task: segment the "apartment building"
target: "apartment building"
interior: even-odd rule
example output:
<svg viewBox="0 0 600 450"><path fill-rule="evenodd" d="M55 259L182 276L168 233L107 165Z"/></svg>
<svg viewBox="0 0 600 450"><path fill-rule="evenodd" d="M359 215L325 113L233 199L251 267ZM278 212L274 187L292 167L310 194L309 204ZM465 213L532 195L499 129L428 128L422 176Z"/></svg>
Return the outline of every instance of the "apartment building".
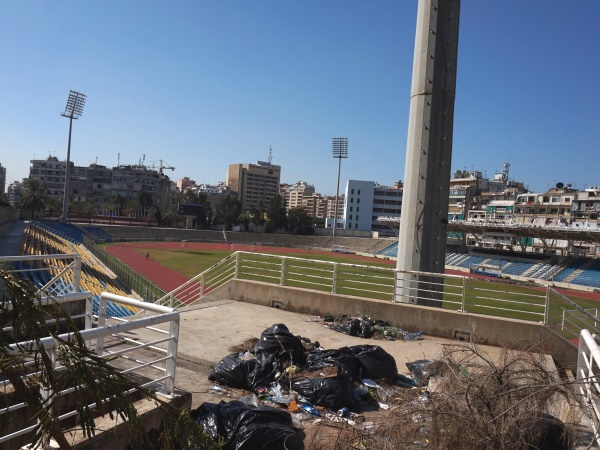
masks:
<svg viewBox="0 0 600 450"><path fill-rule="evenodd" d="M267 162L258 161L256 164L230 164L227 173L227 186L231 191L236 192L241 203L242 211L248 211L253 208L258 206L260 200L266 206L279 192L281 167Z"/></svg>
<svg viewBox="0 0 600 450"><path fill-rule="evenodd" d="M4 194L5 193L6 177L6 168L1 165L3 164L0 164L0 196Z"/></svg>
<svg viewBox="0 0 600 450"><path fill-rule="evenodd" d="M303 181L299 181L291 185L288 185L283 193L282 198L284 198L287 211L288 210L294 208L302 207L303 201L303 197L310 196L315 193L315 189L313 185L310 185ZM280 190L280 196L281 194L281 188Z"/></svg>
<svg viewBox="0 0 600 450"><path fill-rule="evenodd" d="M57 157L51 156L42 160L30 160L31 164L29 174L29 179L35 180L44 185L45 195L49 198L54 198L61 203L64 196L64 188L66 168L66 161L59 161ZM70 174L75 164L70 161Z"/></svg>
<svg viewBox="0 0 600 450"><path fill-rule="evenodd" d="M12 208L16 209L20 209L20 200L22 189L22 183L18 181L15 181L9 185L7 189L8 202Z"/></svg>
<svg viewBox="0 0 600 450"><path fill-rule="evenodd" d="M550 189L544 193L527 193L518 195L515 202L514 213L514 221L518 224L532 224L537 226L568 225L571 221L571 208L574 201L577 197L578 191L569 185L565 186L561 183L557 183L556 187Z"/></svg>

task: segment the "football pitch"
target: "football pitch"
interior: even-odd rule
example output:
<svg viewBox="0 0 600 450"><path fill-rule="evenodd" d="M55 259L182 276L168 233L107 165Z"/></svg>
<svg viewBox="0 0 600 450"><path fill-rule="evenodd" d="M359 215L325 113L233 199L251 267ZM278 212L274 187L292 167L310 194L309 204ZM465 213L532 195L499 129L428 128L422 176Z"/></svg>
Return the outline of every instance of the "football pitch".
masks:
<svg viewBox="0 0 600 450"><path fill-rule="evenodd" d="M374 270L375 267L393 269L396 265L393 261L327 252L305 251L301 249L287 249L264 247L252 253L272 254L281 257L304 258L309 261L294 261L288 263L284 282L285 286L300 287L325 291L331 291L331 284L326 280L330 275L332 265L319 263L339 263L350 264L354 266L346 266L337 273L337 281L336 294L357 295L356 283L367 285L372 283L375 287L369 290L367 297L384 300L391 300L393 289L393 272L389 270ZM458 304L463 287L462 278L444 278L444 308L457 310L464 306L464 310L474 313L482 313L511 318L540 321L545 300L543 287L531 286L473 278L468 278L465 284L465 305ZM192 278L232 254L236 248L228 250L195 248L191 246L176 248L151 248L152 259L163 265ZM239 278L264 281L264 274L268 270L260 268L261 264L273 263L273 258L241 255L241 264L244 268ZM593 310L599 306L599 301L577 291L567 291L566 296L583 308ZM136 251L145 254L146 248L142 244ZM320 279L326 281L310 283L314 279ZM557 317L563 313L558 310L554 312ZM498 299L504 307L498 308Z"/></svg>

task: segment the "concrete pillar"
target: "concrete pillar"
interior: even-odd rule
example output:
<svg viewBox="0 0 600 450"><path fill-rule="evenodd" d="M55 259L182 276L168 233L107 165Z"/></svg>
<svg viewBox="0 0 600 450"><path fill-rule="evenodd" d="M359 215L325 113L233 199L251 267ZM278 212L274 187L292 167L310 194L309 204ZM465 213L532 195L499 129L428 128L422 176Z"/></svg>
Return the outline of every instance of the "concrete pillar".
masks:
<svg viewBox="0 0 600 450"><path fill-rule="evenodd" d="M399 238L397 269L439 273L444 271L450 174L451 170L453 119L456 78L460 0L419 0L418 9L406 157L403 200ZM416 276L412 275L408 277L399 275L396 288L396 301L431 306L441 306L442 287L431 283L442 281L438 277Z"/></svg>

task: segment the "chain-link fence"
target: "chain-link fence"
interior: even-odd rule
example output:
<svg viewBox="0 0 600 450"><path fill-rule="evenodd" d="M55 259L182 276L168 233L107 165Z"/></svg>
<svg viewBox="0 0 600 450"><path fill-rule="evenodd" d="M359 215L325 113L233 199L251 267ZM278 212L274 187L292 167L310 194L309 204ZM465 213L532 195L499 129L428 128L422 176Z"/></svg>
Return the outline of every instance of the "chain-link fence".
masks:
<svg viewBox="0 0 600 450"><path fill-rule="evenodd" d="M99 247L88 238L84 236L83 245L117 276L119 282L124 286L139 296L145 301L154 303L157 300L166 295L166 292L138 273L130 267L117 259Z"/></svg>

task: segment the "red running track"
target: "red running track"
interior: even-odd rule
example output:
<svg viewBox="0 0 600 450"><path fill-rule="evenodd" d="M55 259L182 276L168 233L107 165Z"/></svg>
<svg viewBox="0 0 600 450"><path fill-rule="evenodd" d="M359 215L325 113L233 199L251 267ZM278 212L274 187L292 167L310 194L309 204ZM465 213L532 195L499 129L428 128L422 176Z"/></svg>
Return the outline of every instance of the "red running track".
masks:
<svg viewBox="0 0 600 450"><path fill-rule="evenodd" d="M141 245L120 244L106 247L107 252L126 264L138 273L166 292L170 292L183 284L189 280L189 278L176 271L162 265L150 258L146 259L144 255L135 250L135 247L140 247ZM153 247L147 244L143 247Z"/></svg>

